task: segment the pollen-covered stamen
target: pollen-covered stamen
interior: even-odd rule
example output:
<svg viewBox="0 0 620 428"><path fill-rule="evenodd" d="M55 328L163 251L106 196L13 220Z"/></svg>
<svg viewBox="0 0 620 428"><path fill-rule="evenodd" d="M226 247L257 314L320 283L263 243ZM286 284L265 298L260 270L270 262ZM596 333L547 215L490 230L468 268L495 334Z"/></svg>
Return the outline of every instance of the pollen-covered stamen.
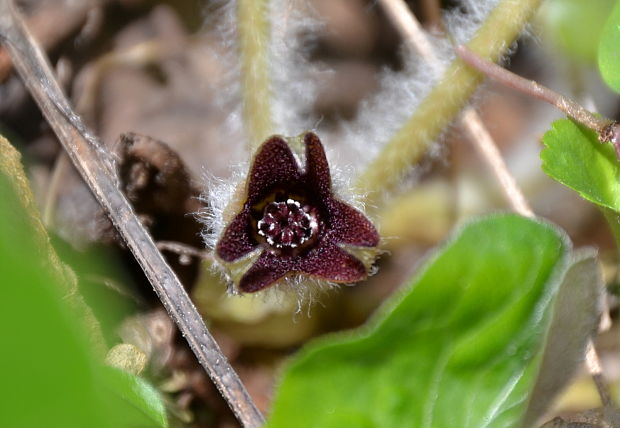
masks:
<svg viewBox="0 0 620 428"><path fill-rule="evenodd" d="M292 199L288 199L284 202L271 202L265 207L263 217L258 223L258 234L265 238L268 244L277 248L296 248L310 241L317 235L319 227L318 218L316 209L306 205L302 207L301 203Z"/></svg>

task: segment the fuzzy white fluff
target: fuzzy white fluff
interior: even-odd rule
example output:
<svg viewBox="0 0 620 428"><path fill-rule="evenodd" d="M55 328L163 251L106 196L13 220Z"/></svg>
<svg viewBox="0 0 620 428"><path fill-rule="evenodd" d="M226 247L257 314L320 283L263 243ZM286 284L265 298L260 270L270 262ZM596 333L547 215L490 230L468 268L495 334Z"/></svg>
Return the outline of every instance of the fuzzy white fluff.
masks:
<svg viewBox="0 0 620 428"><path fill-rule="evenodd" d="M308 61L307 54L321 26L307 2L299 0L271 0L268 11L271 23L269 55L272 100L271 98L272 119L278 134L292 136L312 128L317 121L311 114L317 91L316 81L321 72L318 66ZM238 141L241 146L249 147L248 137L244 130L242 107L242 91L240 73L241 68L238 54L236 16L236 1L222 1L216 2L210 9L206 27L217 35L220 42L217 51L217 55L227 73L222 82L218 83L216 106L228 113L228 120L222 124L221 135L231 141Z"/></svg>
<svg viewBox="0 0 620 428"><path fill-rule="evenodd" d="M356 170L361 170L377 156L388 141L400 129L416 110L420 102L428 95L447 67L455 58L452 46L448 40L431 34L427 34L432 43L441 67L441 73L435 67L428 64L423 58L407 49L403 49L405 63L404 70L400 72L385 69L380 79L379 90L372 96L363 102L356 118L349 122L342 123L340 128L332 138L342 142L342 150L346 150L349 155L347 159L354 162ZM467 42L474 34L499 0L461 0L462 6L444 15L444 22L448 30L458 44Z"/></svg>
<svg viewBox="0 0 620 428"><path fill-rule="evenodd" d="M318 65L311 63L308 59L309 49L313 44L322 26L316 17L314 12L306 1L292 0L272 0L270 4L271 26L270 62L273 98L272 103L274 125L277 133L288 136L298 135L304 131L312 128L318 120L312 116L312 108L317 95L317 79L322 73Z"/></svg>

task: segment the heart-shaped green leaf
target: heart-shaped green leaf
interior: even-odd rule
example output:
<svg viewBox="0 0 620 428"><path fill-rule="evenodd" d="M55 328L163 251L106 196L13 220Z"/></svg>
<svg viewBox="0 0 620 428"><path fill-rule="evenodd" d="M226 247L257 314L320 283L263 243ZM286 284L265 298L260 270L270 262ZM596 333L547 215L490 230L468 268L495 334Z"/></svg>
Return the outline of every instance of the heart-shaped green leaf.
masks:
<svg viewBox="0 0 620 428"><path fill-rule="evenodd" d="M524 418L530 395L537 380L544 340L548 331L556 294L570 265L570 244L563 233L547 224L513 215L499 215L474 222L466 226L425 265L416 280L362 332L329 337L303 349L287 368L277 392L268 426L273 427L456 427L514 427Z"/></svg>

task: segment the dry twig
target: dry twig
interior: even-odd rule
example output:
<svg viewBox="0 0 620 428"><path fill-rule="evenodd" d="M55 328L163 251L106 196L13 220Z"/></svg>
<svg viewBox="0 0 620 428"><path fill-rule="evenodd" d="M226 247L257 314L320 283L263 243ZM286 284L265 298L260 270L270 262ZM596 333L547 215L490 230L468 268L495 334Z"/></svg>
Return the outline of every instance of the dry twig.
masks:
<svg viewBox="0 0 620 428"><path fill-rule="evenodd" d="M134 213L129 203L118 187L113 158L95 137L88 132L79 117L74 112L53 76L50 66L41 49L28 32L10 0L0 0L0 39L6 47L17 70L74 164L93 193L133 253L166 309L181 331L198 359L241 423L247 427L257 427L262 424L263 418L239 378L222 353L177 277L167 264L148 233Z"/></svg>
<svg viewBox="0 0 620 428"><path fill-rule="evenodd" d="M457 53L462 60L488 77L506 86L553 105L571 118L596 132L601 142L610 142L614 144L620 157L620 125L609 119L592 113L575 101L533 81L524 78L513 73L490 61L486 60L464 46L460 46L456 48Z"/></svg>
<svg viewBox="0 0 620 428"><path fill-rule="evenodd" d="M204 250L200 250L188 245L184 244L180 242L168 241L158 241L156 244L158 249L161 251L168 251L177 254L182 257L195 257L199 259L209 260L213 260L212 252Z"/></svg>
<svg viewBox="0 0 620 428"><path fill-rule="evenodd" d="M613 402L609 387L603 376L602 366L598 354L592 341L590 341L587 346L586 353L586 361L585 359L586 366L596 386L599 396L604 407L613 407Z"/></svg>

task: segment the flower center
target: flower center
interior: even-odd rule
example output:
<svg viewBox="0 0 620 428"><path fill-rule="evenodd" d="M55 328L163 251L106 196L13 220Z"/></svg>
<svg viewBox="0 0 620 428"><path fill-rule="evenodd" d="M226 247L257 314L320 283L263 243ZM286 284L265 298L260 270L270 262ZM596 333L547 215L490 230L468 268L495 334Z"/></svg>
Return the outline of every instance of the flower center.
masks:
<svg viewBox="0 0 620 428"><path fill-rule="evenodd" d="M288 199L284 202L273 201L264 208L263 217L258 223L258 234L264 237L269 244L277 248L296 248L310 242L317 236L319 228L318 214L316 209L306 205L302 206L299 202L292 199Z"/></svg>

